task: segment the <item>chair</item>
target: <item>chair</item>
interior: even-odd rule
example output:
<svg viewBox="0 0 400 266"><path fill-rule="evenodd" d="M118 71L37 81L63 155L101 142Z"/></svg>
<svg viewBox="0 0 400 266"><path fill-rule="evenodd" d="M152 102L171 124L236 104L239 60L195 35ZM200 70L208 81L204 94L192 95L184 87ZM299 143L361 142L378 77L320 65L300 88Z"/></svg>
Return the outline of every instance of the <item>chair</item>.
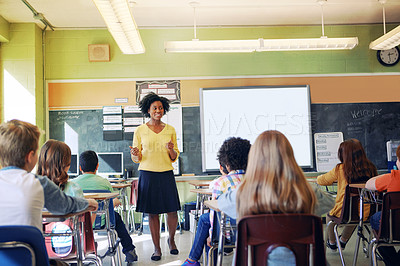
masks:
<svg viewBox="0 0 400 266"><path fill-rule="evenodd" d="M268 257L272 250L279 246L283 246L290 249L294 253L296 260L296 265L326 265L321 218L313 215L305 214L263 214L259 215L244 216L238 223L237 242L237 253L235 264L236 266L255 265L267 265Z"/></svg>
<svg viewBox="0 0 400 266"><path fill-rule="evenodd" d="M378 232L372 231L375 233L375 237L372 239L370 248L372 253L371 258L371 264L375 266L377 265L376 256L376 249L380 246L400 246L400 192L389 192L383 195L383 199L381 219L380 227Z"/></svg>
<svg viewBox="0 0 400 266"><path fill-rule="evenodd" d="M330 223L335 222L334 231L336 243L339 243L339 240L338 227L342 225L358 225L360 222L360 199L361 189L356 187L352 187L347 185L345 189L345 193L340 217L332 216L328 214L327 215L332 221L328 222L327 229ZM364 246L367 245L368 247L369 241L363 235L359 227L358 237L361 237L363 241L364 251L367 251L367 257L368 255L368 248ZM345 263L343 253L340 244L338 244L339 255L343 266ZM367 225L368 221L364 221L363 225L368 233L370 239L371 236L371 232ZM353 265L357 264L356 263L358 252L358 243L357 245L353 261ZM374 214L374 208L370 208L370 215Z"/></svg>
<svg viewBox="0 0 400 266"><path fill-rule="evenodd" d="M44 238L40 230L32 226L11 226L0 226L0 257L1 265L6 266L19 266L32 265L43 266L49 265L49 259L46 250Z"/></svg>
<svg viewBox="0 0 400 266"><path fill-rule="evenodd" d="M84 258L83 262L90 262L94 263L99 266L103 265L99 256L98 258L95 244L93 231L90 212L86 212L83 216L78 222L83 224L83 244ZM52 236L45 236L45 242L48 255L51 259L56 259L64 261L70 263L76 262L77 255L76 252L75 245L72 245L71 251L66 254L59 254L54 251L52 245ZM53 228L56 226L57 222L52 222L44 225L44 231L45 235L53 232ZM67 225L71 228L73 227L71 219L69 219L63 223Z"/></svg>

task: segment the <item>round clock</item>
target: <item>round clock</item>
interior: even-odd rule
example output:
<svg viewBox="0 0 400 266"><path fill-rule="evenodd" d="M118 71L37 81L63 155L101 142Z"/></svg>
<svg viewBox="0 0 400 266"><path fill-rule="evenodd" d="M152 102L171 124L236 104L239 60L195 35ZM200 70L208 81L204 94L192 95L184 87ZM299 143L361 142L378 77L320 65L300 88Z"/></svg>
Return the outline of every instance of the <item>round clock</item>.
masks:
<svg viewBox="0 0 400 266"><path fill-rule="evenodd" d="M400 51L398 47L397 46L393 48L388 50L378 50L377 52L377 56L378 60L382 65L387 66L393 66L397 64L400 60Z"/></svg>

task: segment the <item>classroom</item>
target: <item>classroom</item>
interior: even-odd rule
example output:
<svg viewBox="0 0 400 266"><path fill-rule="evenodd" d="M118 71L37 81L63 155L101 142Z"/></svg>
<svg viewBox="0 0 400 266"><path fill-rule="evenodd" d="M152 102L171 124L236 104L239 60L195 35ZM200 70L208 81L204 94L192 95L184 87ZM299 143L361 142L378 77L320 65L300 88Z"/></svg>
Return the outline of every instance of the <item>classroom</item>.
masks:
<svg viewBox="0 0 400 266"><path fill-rule="evenodd" d="M387 32L399 30L400 18L400 0L364 0L346 1L342 0L232 1L174 1L150 0L124 1L129 7L145 51L130 54L122 52L122 47L113 37L95 4L98 0L53 1L49 0L0 1L0 52L1 122L18 119L37 125L42 131L39 148L49 139L57 139L70 145L75 168L70 171L71 179L79 174L79 154L86 150L93 150L100 154L114 153L121 156L119 170L112 173L112 177L138 178L140 166L131 161L131 148L135 128L145 121L137 106L144 95L144 91L172 89L172 106L178 110L180 127L177 131L180 154L175 166L176 184L182 211L179 217L183 220L185 203L198 200L191 181L211 180L220 176L218 167L206 172L202 156L202 94L199 89L289 88L306 85L308 92L310 122L310 148L311 164L303 168L306 178L314 178L330 170L318 171L314 133L342 132L344 140L351 138L360 139L367 156L376 166L379 174L388 173L387 141L400 139L400 131L397 126L400 121L400 71L400 53L395 62L385 62L379 55L380 50L370 49L370 44ZM166 45L175 41L208 40L254 40L256 44L272 39L320 39L321 35L330 38L357 37L357 43L353 49L333 50L269 50L246 52L169 52ZM178 228L176 239L179 257L172 257L168 254L167 233L161 234L163 256L158 263L150 260L152 245L149 234L138 235L136 231L131 234L139 256L138 265L181 265L189 254L190 248L185 244L194 240L194 233L184 230L181 235ZM354 233L343 256L348 264L352 260L357 237ZM326 257L329 265L341 265L340 255L326 250ZM365 258L360 248L358 265L370 264L370 258ZM232 99L229 103L221 99L220 105L241 105L241 99ZM231 264L234 256L223 256L223 265ZM105 258L102 265L112 265L110 258ZM107 244L101 245L99 253L103 254ZM141 213L135 213L135 219L142 220ZM399 54L398 43L393 49ZM336 186L329 186L328 190L336 190ZM118 119L107 123L104 119ZM378 261L378 265L384 265L383 261Z"/></svg>

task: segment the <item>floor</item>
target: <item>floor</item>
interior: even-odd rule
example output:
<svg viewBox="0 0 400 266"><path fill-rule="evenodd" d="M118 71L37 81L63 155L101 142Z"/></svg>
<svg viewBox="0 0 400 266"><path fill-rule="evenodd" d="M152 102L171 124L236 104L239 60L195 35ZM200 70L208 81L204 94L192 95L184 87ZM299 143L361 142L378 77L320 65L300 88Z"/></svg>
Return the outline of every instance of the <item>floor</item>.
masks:
<svg viewBox="0 0 400 266"><path fill-rule="evenodd" d="M176 237L176 242L180 252L179 255L170 255L167 243L167 234L162 232L161 239L161 246L163 254L161 261L155 262L149 259L153 252L153 246L150 234L144 234L140 236L132 233L132 237L140 260L134 264L139 266L150 265L180 265L185 261L190 250L193 238L193 234L189 231L183 231L182 235L177 232ZM352 265L355 244L356 242L356 236L355 232L344 250L345 261L348 265ZM332 252L328 249L326 255L329 265L341 265L339 254L338 252ZM107 246L106 236L98 235L96 234L95 238L98 243L99 255L104 255ZM357 265L370 265L370 259L365 257L364 253L362 252L362 248L360 248L357 263ZM233 257L232 255L230 256L225 256L223 260L223 266L231 265ZM111 265L111 261L109 257L106 257L103 261L103 265L107 266ZM378 266L383 266L384 262L378 261Z"/></svg>

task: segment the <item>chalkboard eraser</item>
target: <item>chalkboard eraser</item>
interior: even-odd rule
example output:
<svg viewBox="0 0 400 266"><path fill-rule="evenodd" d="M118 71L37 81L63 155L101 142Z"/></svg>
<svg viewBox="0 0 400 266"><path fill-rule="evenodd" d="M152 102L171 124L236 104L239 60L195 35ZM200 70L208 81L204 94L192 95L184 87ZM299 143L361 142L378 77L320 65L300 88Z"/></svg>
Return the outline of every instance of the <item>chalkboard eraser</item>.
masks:
<svg viewBox="0 0 400 266"><path fill-rule="evenodd" d="M195 176L195 174L194 173L191 173L187 174L182 174L182 176Z"/></svg>

